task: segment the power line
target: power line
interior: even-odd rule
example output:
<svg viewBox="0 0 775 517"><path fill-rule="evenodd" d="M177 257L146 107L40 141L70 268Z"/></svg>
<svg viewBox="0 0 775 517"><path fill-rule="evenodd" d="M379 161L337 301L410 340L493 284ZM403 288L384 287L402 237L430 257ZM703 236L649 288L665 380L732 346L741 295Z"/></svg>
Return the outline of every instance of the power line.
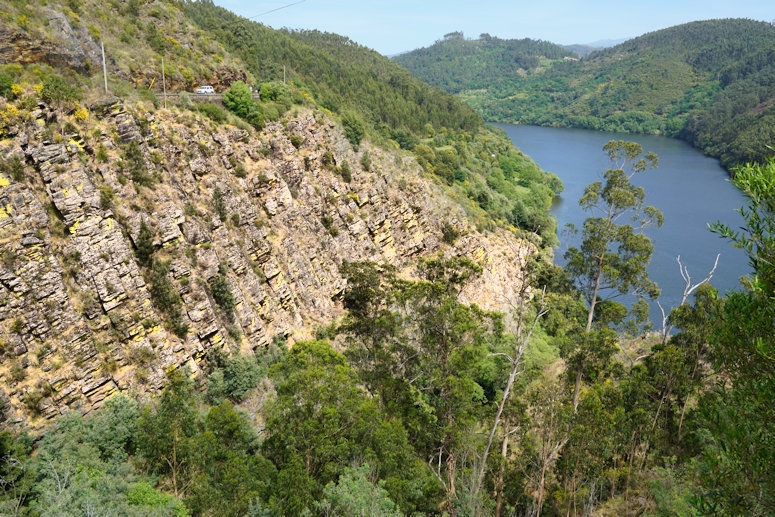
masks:
<svg viewBox="0 0 775 517"><path fill-rule="evenodd" d="M307 0L301 0L296 2L295 2L276 8L257 15L250 17L247 18L248 20L260 17L286 8L295 5L305 2Z"/></svg>

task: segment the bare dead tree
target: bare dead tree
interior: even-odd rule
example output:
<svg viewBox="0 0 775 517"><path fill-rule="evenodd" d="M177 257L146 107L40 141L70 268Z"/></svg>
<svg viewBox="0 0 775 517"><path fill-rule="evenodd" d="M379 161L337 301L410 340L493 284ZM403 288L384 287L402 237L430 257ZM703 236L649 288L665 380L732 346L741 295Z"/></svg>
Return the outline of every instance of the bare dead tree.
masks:
<svg viewBox="0 0 775 517"><path fill-rule="evenodd" d="M473 481L472 493L476 494L482 488L487 470L487 461L506 406L510 398L515 383L521 371L524 354L541 319L547 312L546 303L546 288L542 289L537 310L532 315L529 306L530 301L535 295L530 285L531 274L529 261L525 260L521 266L519 279L520 285L516 299L511 301L514 317L513 330L514 336L512 353L501 352L492 355L505 358L510 366L509 374L489 432L485 448L479 460L476 474ZM517 260L522 260L523 250L516 250Z"/></svg>
<svg viewBox="0 0 775 517"><path fill-rule="evenodd" d="M717 267L720 256L720 254L717 254L714 264L706 277L698 283L693 284L687 267L682 264L680 255L677 256L677 261L681 275L684 281L685 285L681 301L679 306L683 305L691 294L702 285L710 281ZM669 313L664 309L659 301L656 301L659 307L662 315L662 342L664 345L667 341L673 326L669 322Z"/></svg>

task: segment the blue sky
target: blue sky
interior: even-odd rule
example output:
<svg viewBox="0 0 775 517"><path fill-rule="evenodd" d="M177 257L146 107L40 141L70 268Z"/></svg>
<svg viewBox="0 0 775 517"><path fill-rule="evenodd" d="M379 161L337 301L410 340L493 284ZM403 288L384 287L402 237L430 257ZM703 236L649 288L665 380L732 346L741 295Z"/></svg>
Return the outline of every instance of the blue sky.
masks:
<svg viewBox="0 0 775 517"><path fill-rule="evenodd" d="M255 0L215 0L216 4L244 17L252 17L266 13L253 19L274 28L313 29L340 34L386 55L390 55L431 45L445 34L454 31L464 31L466 38L477 38L482 32L505 39L526 37L545 40L560 44L587 43L609 39L627 39L652 31L692 21L716 18L745 18L768 21L775 19L775 3L770 0L541 0L446 0L302 0L259 1Z"/></svg>

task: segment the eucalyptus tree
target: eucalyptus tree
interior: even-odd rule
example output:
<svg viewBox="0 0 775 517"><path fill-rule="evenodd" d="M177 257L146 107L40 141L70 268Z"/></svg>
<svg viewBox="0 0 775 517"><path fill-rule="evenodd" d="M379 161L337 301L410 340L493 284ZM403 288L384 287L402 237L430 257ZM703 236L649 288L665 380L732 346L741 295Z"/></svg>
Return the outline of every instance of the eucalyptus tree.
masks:
<svg viewBox="0 0 775 517"><path fill-rule="evenodd" d="M699 405L705 449L702 475L704 484L708 487L701 500L703 510L712 509L716 512L752 515L775 515L775 471L771 468L775 460L775 253L775 159L762 164L752 164L736 169L732 181L747 197L746 206L740 209L744 222L740 228L734 228L724 223L717 223L711 228L745 252L753 272L742 280L743 289L727 293L723 300L723 311L714 319L710 338L712 365L723 381L707 392Z"/></svg>
<svg viewBox="0 0 775 517"><path fill-rule="evenodd" d="M482 267L463 257L437 258L421 260L417 270L419 281L398 281L391 270L371 264L344 264L342 270L348 281L343 300L348 313L339 329L345 334L348 346L347 352L362 382L375 394L386 414L402 420L414 449L424 459L444 492L446 510L452 516L470 493L479 491L485 470L478 471L472 486L468 474L472 469L472 458L482 450L480 438L470 431L479 428L493 401L488 395L495 394L491 347L503 339L502 316L459 301L460 292L470 280L481 274ZM519 347L512 357L519 365ZM478 465L483 469L487 458Z"/></svg>
<svg viewBox="0 0 775 517"><path fill-rule="evenodd" d="M636 295L641 301L645 295L654 300L660 293L657 284L648 277L647 267L653 252L653 243L641 230L652 225L662 226L663 214L654 207L645 205L645 189L632 183L633 176L657 166L658 158L653 152L645 153L639 143L611 140L602 147L612 164L603 175L603 179L587 186L579 202L580 206L589 214L581 231L581 246L569 248L565 255L567 262L566 269L587 303L587 318L583 333L565 354L570 367L575 368L574 409L578 404L578 396L585 368L605 362L615 350L616 337L607 324L621 322L626 316L626 309L610 299L623 294ZM633 305L635 311L643 312L645 303Z"/></svg>

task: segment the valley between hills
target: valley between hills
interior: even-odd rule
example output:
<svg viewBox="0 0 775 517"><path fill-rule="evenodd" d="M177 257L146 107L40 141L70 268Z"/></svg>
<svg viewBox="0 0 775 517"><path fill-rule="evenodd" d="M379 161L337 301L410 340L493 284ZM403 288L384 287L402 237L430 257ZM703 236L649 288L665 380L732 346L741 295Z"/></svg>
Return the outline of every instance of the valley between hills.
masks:
<svg viewBox="0 0 775 517"><path fill-rule="evenodd" d="M654 33L584 57L546 42L451 38L392 60L341 36L317 31L274 30L205 1L9 1L0 12L0 516L567 515L770 515L775 511L773 369L773 162L767 160L770 112L770 28L739 20L699 22ZM713 230L746 252L753 270L736 290L720 294L709 282L687 280L685 300L658 329L644 317L645 300L658 299L660 289L646 274L654 244L641 230L663 218L629 179L654 167L658 158L631 141L611 141L600 151L611 163L580 201L591 212L564 269L554 264L557 229L549 208L564 186L484 119L666 134L686 139L735 170L734 184L747 195L742 230L717 223ZM644 300L625 307L615 293L635 294Z"/></svg>

